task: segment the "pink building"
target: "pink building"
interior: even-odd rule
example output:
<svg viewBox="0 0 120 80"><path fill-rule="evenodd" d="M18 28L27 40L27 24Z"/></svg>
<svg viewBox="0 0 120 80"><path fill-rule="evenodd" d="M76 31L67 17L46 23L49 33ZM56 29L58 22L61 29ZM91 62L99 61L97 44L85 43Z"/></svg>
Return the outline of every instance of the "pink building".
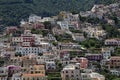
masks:
<svg viewBox="0 0 120 80"><path fill-rule="evenodd" d="M75 64L79 63L80 65L81 70L82 69L86 69L88 66L88 59L83 57L78 58L80 57L77 57L73 58L70 62L71 64Z"/></svg>
<svg viewBox="0 0 120 80"><path fill-rule="evenodd" d="M88 66L88 59L83 57L82 57L79 59L78 60L80 63L80 68L82 69L86 69Z"/></svg>
<svg viewBox="0 0 120 80"><path fill-rule="evenodd" d="M14 27L7 27L6 31L6 35L7 34L13 33L17 31L17 26L12 26Z"/></svg>

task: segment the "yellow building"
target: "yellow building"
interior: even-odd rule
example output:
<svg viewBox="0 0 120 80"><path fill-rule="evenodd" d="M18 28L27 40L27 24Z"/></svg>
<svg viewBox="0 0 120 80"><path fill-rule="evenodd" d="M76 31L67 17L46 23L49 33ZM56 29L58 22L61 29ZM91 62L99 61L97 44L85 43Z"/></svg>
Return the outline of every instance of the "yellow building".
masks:
<svg viewBox="0 0 120 80"><path fill-rule="evenodd" d="M46 80L45 71L45 66L43 65L35 65L31 67L30 68L27 72L22 75L22 80Z"/></svg>

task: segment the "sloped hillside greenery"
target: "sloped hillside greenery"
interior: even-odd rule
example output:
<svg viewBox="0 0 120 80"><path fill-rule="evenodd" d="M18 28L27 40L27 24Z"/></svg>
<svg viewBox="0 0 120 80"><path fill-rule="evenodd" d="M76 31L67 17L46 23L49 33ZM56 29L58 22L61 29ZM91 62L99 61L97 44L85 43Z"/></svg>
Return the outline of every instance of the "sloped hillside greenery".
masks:
<svg viewBox="0 0 120 80"><path fill-rule="evenodd" d="M97 4L102 3L106 4L110 3L114 3L116 1L114 0L0 0L0 24L9 25L19 25L19 21L22 19L26 18L31 14L35 14L43 16L48 16L55 15L61 11L65 11L78 12L82 10L87 10L91 9L91 8L95 3Z"/></svg>

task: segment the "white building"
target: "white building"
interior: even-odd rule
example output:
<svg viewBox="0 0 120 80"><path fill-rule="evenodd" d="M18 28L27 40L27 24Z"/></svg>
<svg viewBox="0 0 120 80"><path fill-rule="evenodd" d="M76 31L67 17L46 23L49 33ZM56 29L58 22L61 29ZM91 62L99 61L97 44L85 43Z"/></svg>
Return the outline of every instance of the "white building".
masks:
<svg viewBox="0 0 120 80"><path fill-rule="evenodd" d="M81 77L82 79L80 80L105 80L105 77L104 76L99 74L99 73L92 72L90 73L81 73Z"/></svg>
<svg viewBox="0 0 120 80"><path fill-rule="evenodd" d="M101 50L103 57L103 59L109 59L111 56L111 50L110 52L109 48L102 48L102 52Z"/></svg>
<svg viewBox="0 0 120 80"><path fill-rule="evenodd" d="M120 44L120 38L114 38L112 39L106 39L105 41L105 45L110 46L118 46L119 48Z"/></svg>
<svg viewBox="0 0 120 80"><path fill-rule="evenodd" d="M87 37L89 37L89 38L97 38L97 39L100 39L101 37L104 37L106 35L106 32L103 30L102 29L98 29L96 25L96 28L93 27L86 27L86 28L83 28L83 30L84 32L87 33ZM99 27L99 26L98 27Z"/></svg>
<svg viewBox="0 0 120 80"><path fill-rule="evenodd" d="M21 53L23 55L36 54L36 55L43 52L44 50L45 52L45 50L39 47L16 47L16 53Z"/></svg>
<svg viewBox="0 0 120 80"><path fill-rule="evenodd" d="M54 58L51 58L47 56L43 55L44 56L37 56L36 59L38 64L45 64L47 62L54 62Z"/></svg>
<svg viewBox="0 0 120 80"><path fill-rule="evenodd" d="M46 63L46 70L55 70L56 69L56 65L54 61L49 61L47 62Z"/></svg>
<svg viewBox="0 0 120 80"><path fill-rule="evenodd" d="M118 76L120 76L120 71L118 70L110 70L111 74Z"/></svg>
<svg viewBox="0 0 120 80"><path fill-rule="evenodd" d="M62 80L73 80L71 79L76 80L81 80L80 71L79 67L80 65L75 64L77 65L68 64L70 65L65 66L61 72L61 76Z"/></svg>
<svg viewBox="0 0 120 80"><path fill-rule="evenodd" d="M58 21L57 24L60 25L61 29L64 30L68 30L69 28L69 26L67 25L69 25L67 21Z"/></svg>
<svg viewBox="0 0 120 80"><path fill-rule="evenodd" d="M14 75L13 73L12 80L22 80L22 74L20 73L15 73Z"/></svg>
<svg viewBox="0 0 120 80"><path fill-rule="evenodd" d="M44 17L38 22L46 22L47 21L52 22L56 21L52 18L50 17Z"/></svg>
<svg viewBox="0 0 120 80"><path fill-rule="evenodd" d="M23 42L23 37L12 37L12 42L14 43L18 43Z"/></svg>
<svg viewBox="0 0 120 80"><path fill-rule="evenodd" d="M5 67L0 67L0 80L7 80L8 73L8 69Z"/></svg>
<svg viewBox="0 0 120 80"><path fill-rule="evenodd" d="M41 17L33 14L29 16L29 23L34 22L40 21L41 19Z"/></svg>

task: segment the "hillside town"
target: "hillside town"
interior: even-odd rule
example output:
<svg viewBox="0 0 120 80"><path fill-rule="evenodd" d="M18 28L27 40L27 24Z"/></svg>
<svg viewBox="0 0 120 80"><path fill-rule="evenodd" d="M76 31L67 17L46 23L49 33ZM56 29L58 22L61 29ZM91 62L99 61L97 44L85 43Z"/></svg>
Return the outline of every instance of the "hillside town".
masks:
<svg viewBox="0 0 120 80"><path fill-rule="evenodd" d="M120 4L118 3L113 3L115 4L105 5L94 5L94 7L89 11L81 12L78 14L73 13L65 11L61 11L57 16L47 17L43 17L33 14L31 14L27 20L21 20L19 26L8 26L2 34L0 34L0 80L120 80Z"/></svg>

